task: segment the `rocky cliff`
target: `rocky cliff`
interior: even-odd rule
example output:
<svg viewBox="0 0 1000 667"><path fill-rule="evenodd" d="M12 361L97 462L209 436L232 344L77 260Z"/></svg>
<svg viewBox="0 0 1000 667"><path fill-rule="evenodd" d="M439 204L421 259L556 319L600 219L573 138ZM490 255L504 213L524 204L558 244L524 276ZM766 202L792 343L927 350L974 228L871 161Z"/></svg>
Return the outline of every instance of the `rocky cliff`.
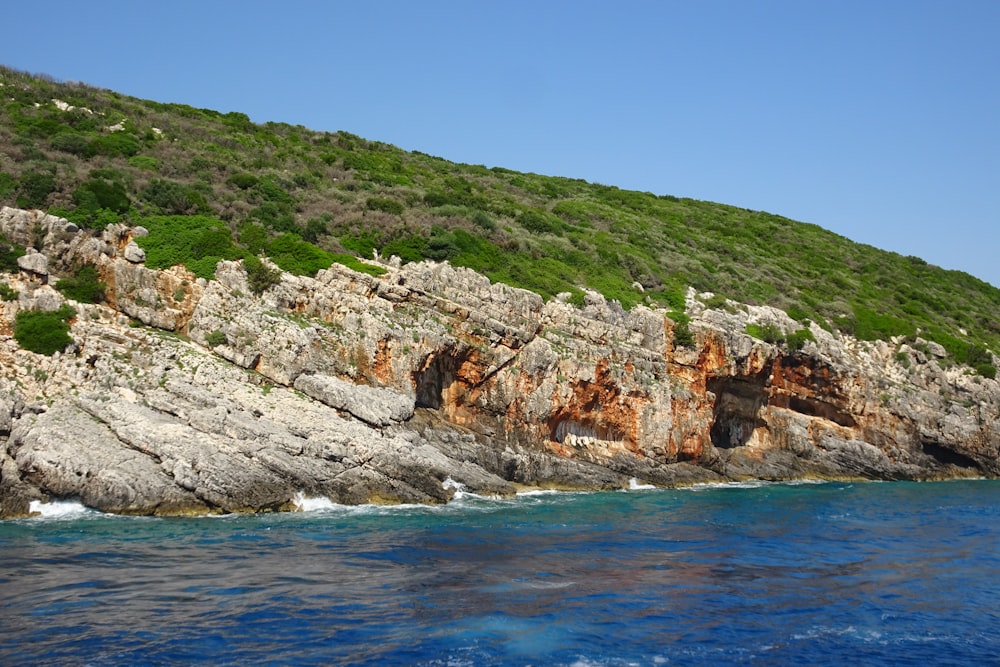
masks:
<svg viewBox="0 0 1000 667"><path fill-rule="evenodd" d="M220 262L212 282L197 278L180 267L165 271L149 270L132 238L143 230L114 225L97 234L45 214L3 208L0 229L9 240L39 250L19 259L20 274L0 276L18 295L0 303L0 516L25 516L32 500L71 498L108 512L160 515L293 509L301 496L326 496L339 503L447 502L461 485L477 494L510 495L521 487L614 489L638 482L665 486L741 479L929 479L1000 475L1000 385L946 362L943 350L925 340L864 343L811 326L813 339L796 352L745 334L747 324L772 324L787 332L802 327L780 310L729 303L722 309L707 309L698 294L688 295L695 345L675 345L674 324L664 312L639 306L629 312L591 292L583 308L491 282L472 271L434 263L382 263L387 273L377 278L336 265L312 278L287 275L258 297L251 292L241 262ZM107 286L106 304L75 304L71 347L48 358L21 349L10 334L21 310L57 310L66 300L50 284L79 263L95 264Z"/></svg>

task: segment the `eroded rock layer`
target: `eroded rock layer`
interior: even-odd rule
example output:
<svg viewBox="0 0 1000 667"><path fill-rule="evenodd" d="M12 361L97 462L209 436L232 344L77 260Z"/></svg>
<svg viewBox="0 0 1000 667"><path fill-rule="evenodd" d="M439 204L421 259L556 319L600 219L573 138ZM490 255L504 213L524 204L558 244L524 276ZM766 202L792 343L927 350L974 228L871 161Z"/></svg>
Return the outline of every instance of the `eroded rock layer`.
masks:
<svg viewBox="0 0 1000 667"><path fill-rule="evenodd" d="M663 486L755 478L774 480L826 478L923 479L1000 475L1000 385L947 364L934 344L863 343L811 327L814 340L795 352L747 336L746 324L773 324L787 331L801 327L779 310L730 304L729 310L707 310L692 293L688 303L695 346L675 346L672 322L664 312L639 306L629 312L591 292L582 308L496 283L448 264L383 264L386 274L376 278L336 265L312 278L283 275L280 283L255 297L240 262L221 262L212 281L199 280L179 266L164 272L146 268L132 238L138 231L115 225L100 233L81 231L57 217L5 208L0 213L0 230L12 241L40 249L18 274L0 278L18 291L17 301L0 301L0 516L24 516L31 501L70 497L103 511L142 514L293 510L300 494L329 497L338 502L447 502L459 486L480 494L512 495L520 485L560 488L623 488L632 480ZM75 304L71 347L48 358L21 349L11 335L17 311L58 309L65 299L48 284L81 262L96 265L108 287L106 305Z"/></svg>

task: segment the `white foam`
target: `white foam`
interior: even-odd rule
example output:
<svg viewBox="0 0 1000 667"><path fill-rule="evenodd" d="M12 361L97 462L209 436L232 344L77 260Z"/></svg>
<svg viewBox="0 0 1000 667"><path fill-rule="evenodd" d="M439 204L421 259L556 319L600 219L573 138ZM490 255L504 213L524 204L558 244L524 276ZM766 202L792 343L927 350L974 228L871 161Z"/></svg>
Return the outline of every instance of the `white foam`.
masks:
<svg viewBox="0 0 1000 667"><path fill-rule="evenodd" d="M539 489L529 489L516 492L516 497L555 496L589 495L597 492L592 491L576 490Z"/></svg>
<svg viewBox="0 0 1000 667"><path fill-rule="evenodd" d="M709 489L752 489L773 486L791 486L823 484L829 483L825 480L805 479L797 480L774 481L762 480L755 480L701 483L680 487L679 489L684 490L699 491Z"/></svg>
<svg viewBox="0 0 1000 667"><path fill-rule="evenodd" d="M335 509L339 506L331 501L328 497L321 496L315 497L308 497L302 492L298 492L293 500L299 511L305 512L324 511Z"/></svg>
<svg viewBox="0 0 1000 667"><path fill-rule="evenodd" d="M453 489L457 491L465 491L466 485L453 479L449 477L442 482L442 486L446 489Z"/></svg>
<svg viewBox="0 0 1000 667"><path fill-rule="evenodd" d="M92 512L79 501L53 501L47 503L35 500L29 503L29 512L33 515L37 515L41 518L52 519L74 518Z"/></svg>
<svg viewBox="0 0 1000 667"><path fill-rule="evenodd" d="M630 478L628 490L643 490L656 489L655 485L649 484L640 484L636 478Z"/></svg>

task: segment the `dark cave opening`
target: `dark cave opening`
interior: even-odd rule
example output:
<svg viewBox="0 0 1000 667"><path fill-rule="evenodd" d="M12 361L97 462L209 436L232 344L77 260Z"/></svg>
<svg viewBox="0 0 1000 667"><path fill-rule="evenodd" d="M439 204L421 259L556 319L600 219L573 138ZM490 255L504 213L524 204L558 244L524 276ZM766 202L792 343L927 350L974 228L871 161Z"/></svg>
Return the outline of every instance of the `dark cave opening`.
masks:
<svg viewBox="0 0 1000 667"><path fill-rule="evenodd" d="M761 408L767 404L768 397L764 389L764 373L756 376L732 378L716 378L709 381L708 388L716 397L713 412L713 420L710 432L711 441L716 448L729 449L745 445L749 440L755 429L762 424L759 416Z"/></svg>
<svg viewBox="0 0 1000 667"><path fill-rule="evenodd" d="M926 441L921 444L923 452L943 464L949 464L964 468L980 470L980 466L975 460L948 447L940 443L930 441Z"/></svg>

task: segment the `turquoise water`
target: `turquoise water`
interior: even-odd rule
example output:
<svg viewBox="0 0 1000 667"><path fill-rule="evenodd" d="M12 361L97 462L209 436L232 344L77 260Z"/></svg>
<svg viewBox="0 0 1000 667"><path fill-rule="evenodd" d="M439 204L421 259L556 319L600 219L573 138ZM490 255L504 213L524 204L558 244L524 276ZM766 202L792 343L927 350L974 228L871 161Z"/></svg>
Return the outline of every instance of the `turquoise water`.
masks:
<svg viewBox="0 0 1000 667"><path fill-rule="evenodd" d="M121 518L49 507L52 517L0 523L0 665L370 664L375 665L653 665L802 664L1000 665L1000 481L933 483L759 485L579 494L540 494L499 501L465 496L445 507L348 508L330 506L296 514L192 519Z"/></svg>

